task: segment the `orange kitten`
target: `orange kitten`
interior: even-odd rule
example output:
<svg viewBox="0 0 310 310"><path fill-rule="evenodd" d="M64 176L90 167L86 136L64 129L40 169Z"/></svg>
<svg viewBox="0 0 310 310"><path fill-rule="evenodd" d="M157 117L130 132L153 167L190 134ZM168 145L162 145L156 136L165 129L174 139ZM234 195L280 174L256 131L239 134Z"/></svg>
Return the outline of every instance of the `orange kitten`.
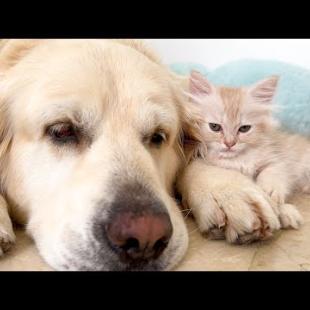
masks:
<svg viewBox="0 0 310 310"><path fill-rule="evenodd" d="M304 137L287 133L280 129L272 116L272 102L277 86L278 78L274 76L261 81L250 87L231 88L227 87L217 87L213 85L200 73L193 71L190 78L190 98L200 106L206 122L203 132L208 149L206 160L210 164L229 169L235 169L252 178L278 204L280 218L283 227L289 227L298 228L302 222L302 218L294 206L285 203L294 190L309 192L310 186L310 140Z"/></svg>

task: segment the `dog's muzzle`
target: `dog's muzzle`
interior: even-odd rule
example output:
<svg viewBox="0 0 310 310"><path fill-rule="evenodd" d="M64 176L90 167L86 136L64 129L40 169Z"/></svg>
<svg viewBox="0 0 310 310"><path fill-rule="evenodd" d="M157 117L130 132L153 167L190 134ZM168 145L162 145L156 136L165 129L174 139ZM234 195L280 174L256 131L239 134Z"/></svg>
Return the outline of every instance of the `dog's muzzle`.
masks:
<svg viewBox="0 0 310 310"><path fill-rule="evenodd" d="M127 267L123 269L142 269L149 264L154 264L160 257L168 245L173 232L172 224L168 213L163 203L152 193L140 184L126 184L119 189L110 207L108 218L102 222L96 221L94 233L96 239L107 245L117 258L117 265L121 264Z"/></svg>

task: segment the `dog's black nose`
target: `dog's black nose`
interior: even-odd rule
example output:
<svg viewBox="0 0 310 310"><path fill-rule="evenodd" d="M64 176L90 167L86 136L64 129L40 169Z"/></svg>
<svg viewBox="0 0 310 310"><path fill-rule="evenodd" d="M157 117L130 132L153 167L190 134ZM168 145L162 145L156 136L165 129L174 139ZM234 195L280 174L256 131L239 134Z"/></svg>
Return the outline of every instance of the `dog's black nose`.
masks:
<svg viewBox="0 0 310 310"><path fill-rule="evenodd" d="M169 215L166 213L153 213L149 211L145 211L141 215L127 210L116 213L114 217L110 218L109 222L106 226L106 235L110 243L111 247L119 253L120 260L125 263L134 263L146 262L159 257L167 246L172 234L172 226Z"/></svg>

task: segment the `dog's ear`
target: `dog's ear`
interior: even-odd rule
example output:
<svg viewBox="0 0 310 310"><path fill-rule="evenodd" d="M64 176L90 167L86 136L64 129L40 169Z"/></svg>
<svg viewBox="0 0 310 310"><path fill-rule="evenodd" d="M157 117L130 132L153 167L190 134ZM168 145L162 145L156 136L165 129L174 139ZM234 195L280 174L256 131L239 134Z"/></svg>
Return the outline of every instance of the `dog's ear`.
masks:
<svg viewBox="0 0 310 310"><path fill-rule="evenodd" d="M38 39L2 39L0 42L0 73L1 75L7 70L12 67L16 64L30 51L36 46L44 40Z"/></svg>
<svg viewBox="0 0 310 310"><path fill-rule="evenodd" d="M203 132L204 121L200 107L192 102L188 96L189 88L190 84L189 81L189 77L185 77L181 76L171 73L172 78L174 82L174 88L176 96L176 100L179 106L181 117L181 123L182 129L180 139L180 144L182 149L185 156L186 163L188 163L193 159L198 157L205 158L207 149L203 136L202 132Z"/></svg>
<svg viewBox="0 0 310 310"><path fill-rule="evenodd" d="M2 188L2 184L3 170L5 168L5 164L6 154L7 154L11 144L13 136L12 131L10 125L9 127L8 116L7 105L1 102L2 99L0 97L0 179L1 185L0 183L0 188Z"/></svg>
<svg viewBox="0 0 310 310"><path fill-rule="evenodd" d="M179 144L181 152L187 162L196 157L205 157L206 151L206 147L202 137L202 131L203 119L198 105L192 103L189 98L185 93L188 93L190 84L189 77L182 77L170 71L168 67L163 65L156 53L143 40L129 39L115 39L116 42L132 47L146 56L152 61L162 66L169 71L172 83L173 92L175 96L175 100L178 104L180 112L182 127Z"/></svg>
<svg viewBox="0 0 310 310"><path fill-rule="evenodd" d="M118 42L118 43L126 45L131 47L135 49L146 56L147 57L152 61L156 63L161 64L161 62L159 56L154 52L152 48L149 47L145 41L136 39L114 39L114 41Z"/></svg>
<svg viewBox="0 0 310 310"><path fill-rule="evenodd" d="M6 75L12 67L13 67L35 46L39 44L40 40L20 39L4 39L0 41L0 179L2 179L5 157L9 150L13 135L10 125L9 116L8 105L9 101L8 94L8 90L5 85Z"/></svg>

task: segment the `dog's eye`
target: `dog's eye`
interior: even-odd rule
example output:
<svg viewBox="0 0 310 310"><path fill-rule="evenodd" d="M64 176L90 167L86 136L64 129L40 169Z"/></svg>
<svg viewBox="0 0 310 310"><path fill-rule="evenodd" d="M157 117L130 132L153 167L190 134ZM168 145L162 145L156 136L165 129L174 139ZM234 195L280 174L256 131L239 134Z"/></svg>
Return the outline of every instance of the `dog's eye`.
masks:
<svg viewBox="0 0 310 310"><path fill-rule="evenodd" d="M212 131L217 132L221 131L222 128L221 125L214 123L209 123L209 126Z"/></svg>
<svg viewBox="0 0 310 310"><path fill-rule="evenodd" d="M72 143L76 143L78 142L78 138L77 129L70 123L60 123L58 124L52 125L47 128L47 134L52 138L53 142L63 144Z"/></svg>
<svg viewBox="0 0 310 310"><path fill-rule="evenodd" d="M241 126L239 129L239 132L244 133L248 132L251 128L251 125L243 125L245 126Z"/></svg>
<svg viewBox="0 0 310 310"><path fill-rule="evenodd" d="M168 139L167 138L167 137L165 133L161 132L158 132L154 133L151 137L150 142L154 145L159 146Z"/></svg>

